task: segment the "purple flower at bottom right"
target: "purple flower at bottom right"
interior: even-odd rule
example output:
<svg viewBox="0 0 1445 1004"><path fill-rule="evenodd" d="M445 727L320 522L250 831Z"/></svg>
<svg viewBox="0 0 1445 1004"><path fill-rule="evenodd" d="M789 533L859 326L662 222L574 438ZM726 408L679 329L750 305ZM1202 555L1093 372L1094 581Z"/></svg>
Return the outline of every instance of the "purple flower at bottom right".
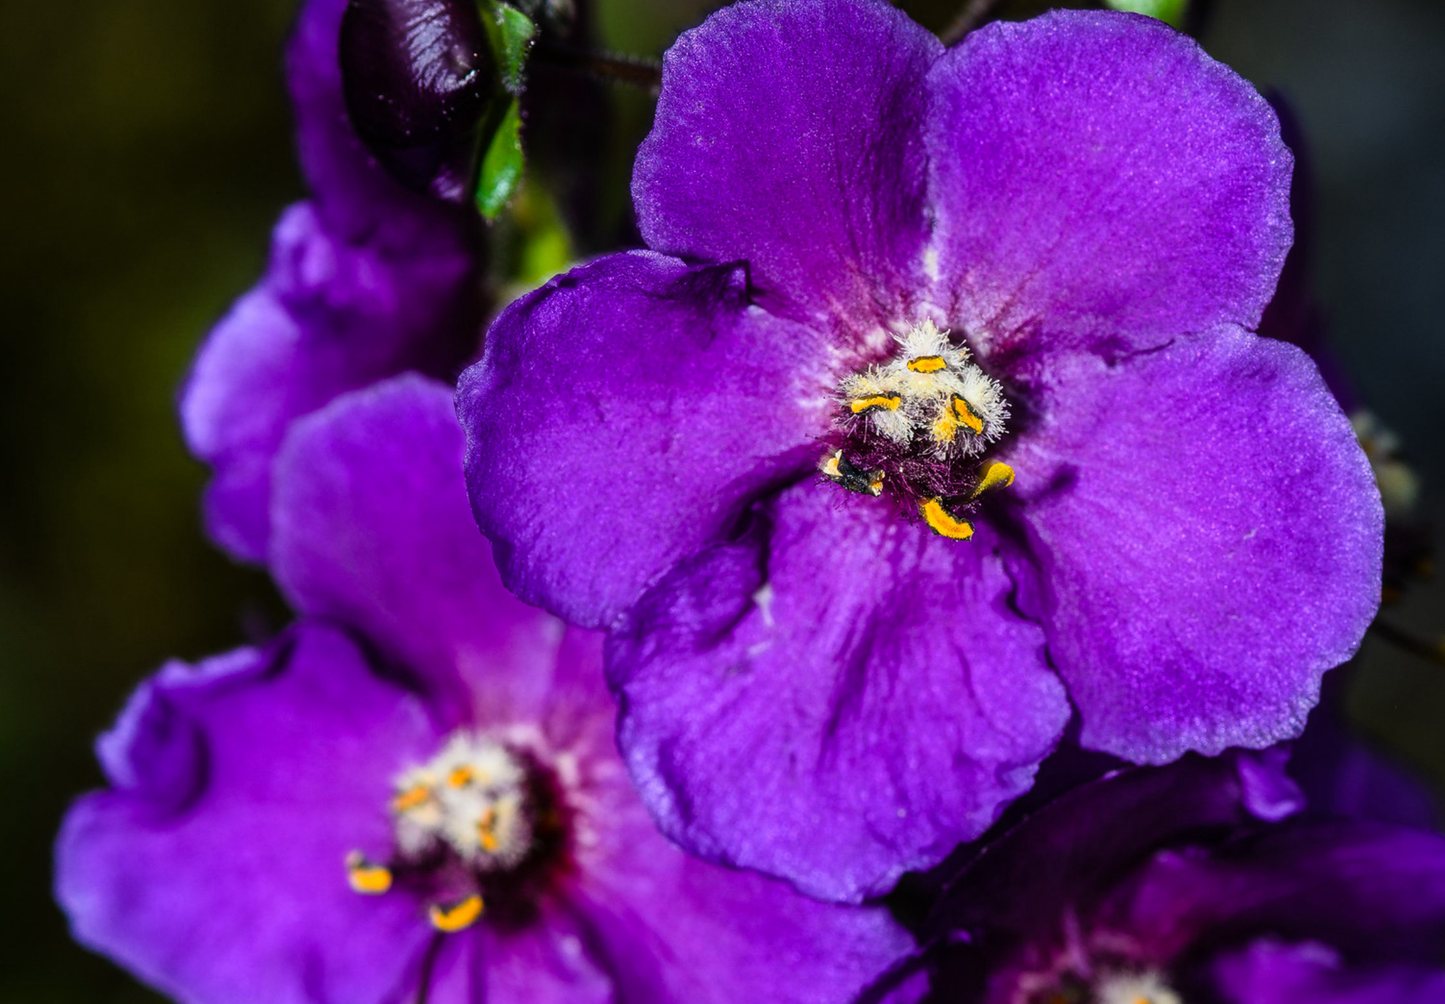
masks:
<svg viewBox="0 0 1445 1004"><path fill-rule="evenodd" d="M1445 971L1440 968L1440 946L1445 943L1445 840L1439 834L1365 820L1293 816L1280 820L1282 801L1260 793L1288 791L1276 760L1232 753L1212 761L1192 756L1168 767L1132 769L1077 789L1027 819L961 867L925 925L920 959L926 964L934 1000L965 1004L1383 1004L1387 1002L1445 1002ZM880 984L872 999L886 999L888 989Z"/></svg>

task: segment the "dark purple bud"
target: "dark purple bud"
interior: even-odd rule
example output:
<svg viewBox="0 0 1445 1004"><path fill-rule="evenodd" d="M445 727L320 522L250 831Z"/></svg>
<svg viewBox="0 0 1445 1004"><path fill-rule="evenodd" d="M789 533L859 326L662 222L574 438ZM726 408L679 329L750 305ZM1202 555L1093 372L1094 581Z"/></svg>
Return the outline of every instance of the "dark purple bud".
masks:
<svg viewBox="0 0 1445 1004"><path fill-rule="evenodd" d="M341 23L339 54L347 110L354 129L378 160L405 185L451 200L465 201L477 147L476 130L499 90L498 67L475 0L350 0Z"/></svg>

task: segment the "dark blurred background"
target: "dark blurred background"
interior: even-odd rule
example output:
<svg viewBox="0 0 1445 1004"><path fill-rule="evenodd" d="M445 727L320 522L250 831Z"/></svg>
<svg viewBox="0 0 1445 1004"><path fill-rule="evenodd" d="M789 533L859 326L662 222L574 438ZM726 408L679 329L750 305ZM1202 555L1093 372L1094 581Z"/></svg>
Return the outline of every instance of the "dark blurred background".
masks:
<svg viewBox="0 0 1445 1004"><path fill-rule="evenodd" d="M271 223L283 205L301 196L279 63L293 0L199 3L176 0L80 0L64 5L6 2L0 15L0 136L0 332L0 709L0 1003L155 1001L118 969L72 945L49 893L50 843L67 801L100 781L89 748L136 682L168 657L197 658L279 624L285 612L261 573L237 567L207 545L199 530L198 494L206 475L184 452L173 413L176 390L201 335L262 268ZM1445 6L1436 0L1222 0L1203 42L1258 86L1279 87L1294 102L1313 148L1319 188L1316 276L1338 350L1368 405L1401 434L1425 485L1424 507L1445 524ZM1445 791L1445 668L1370 637L1359 658L1347 705L1367 733ZM607 45L618 51L655 56L707 6L694 0L607 0L598 11ZM1445 635L1445 590L1438 581L1415 587L1387 616L1426 637ZM651 111L647 98L618 94L624 117L640 135ZM917 0L915 14L939 28L951 14L947 0Z"/></svg>

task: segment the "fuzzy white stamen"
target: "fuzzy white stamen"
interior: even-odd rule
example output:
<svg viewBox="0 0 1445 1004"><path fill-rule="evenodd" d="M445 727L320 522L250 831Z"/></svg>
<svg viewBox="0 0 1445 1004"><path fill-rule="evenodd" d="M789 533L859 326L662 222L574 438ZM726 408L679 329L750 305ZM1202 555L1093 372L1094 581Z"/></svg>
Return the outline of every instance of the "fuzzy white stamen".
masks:
<svg viewBox="0 0 1445 1004"><path fill-rule="evenodd" d="M914 423L906 409L904 394L904 382L886 368L871 367L862 373L854 374L844 380L840 389L841 396L849 405L851 414L862 416L882 436L901 445L909 442L913 434Z"/></svg>
<svg viewBox="0 0 1445 1004"><path fill-rule="evenodd" d="M517 865L531 849L533 836L527 801L527 772L525 766L505 744L465 731L452 735L440 753L427 762L404 771L396 780L397 794L392 803L398 846L405 856L416 857L443 843L467 863L485 872Z"/></svg>
<svg viewBox="0 0 1445 1004"><path fill-rule="evenodd" d="M1094 1000L1099 1004L1182 1004L1181 998L1164 980L1162 974L1153 970L1131 972L1114 972L1101 974L1094 984Z"/></svg>
<svg viewBox="0 0 1445 1004"><path fill-rule="evenodd" d="M980 454L1003 434L1010 408L998 384L970 361L967 347L952 344L948 333L928 319L894 338L899 350L891 361L845 378L838 390L851 415L868 423L879 436L905 446L916 436L926 437L940 454L965 457Z"/></svg>

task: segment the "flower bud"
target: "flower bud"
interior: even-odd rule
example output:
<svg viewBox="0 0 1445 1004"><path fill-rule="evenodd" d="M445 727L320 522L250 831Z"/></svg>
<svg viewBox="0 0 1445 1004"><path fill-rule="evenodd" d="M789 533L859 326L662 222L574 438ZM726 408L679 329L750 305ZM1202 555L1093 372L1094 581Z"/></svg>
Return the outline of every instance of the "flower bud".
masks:
<svg viewBox="0 0 1445 1004"><path fill-rule="evenodd" d="M497 62L478 7L473 0L350 0L342 20L339 53L346 107L355 132L388 171L408 187L451 201L467 201L477 155L477 129L501 90Z"/></svg>

